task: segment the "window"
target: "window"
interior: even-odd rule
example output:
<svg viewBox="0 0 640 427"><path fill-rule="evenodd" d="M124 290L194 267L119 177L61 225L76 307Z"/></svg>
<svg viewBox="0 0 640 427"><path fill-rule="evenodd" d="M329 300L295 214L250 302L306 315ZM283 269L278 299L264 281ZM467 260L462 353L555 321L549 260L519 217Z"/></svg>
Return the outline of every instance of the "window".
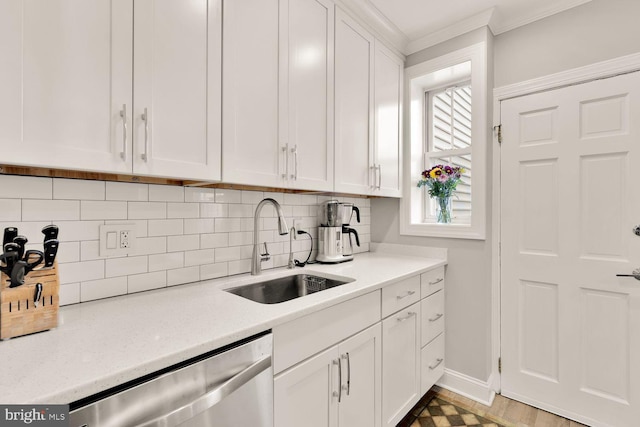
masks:
<svg viewBox="0 0 640 427"><path fill-rule="evenodd" d="M432 90L425 93L425 108L427 129L424 145L424 170L440 163L461 167L465 170L461 180L458 184L452 202L452 217L453 223L469 223L471 216L471 180L472 106L472 95L470 82L464 82L453 86ZM424 223L435 222L435 204L433 200L424 196Z"/></svg>
<svg viewBox="0 0 640 427"><path fill-rule="evenodd" d="M406 96L405 115L409 132L405 134L404 177L404 187L400 216L400 233L407 235L477 239L485 239L486 205L486 144L489 126L487 118L487 55L485 42L474 45L405 69ZM452 199L452 223L442 224L436 222L436 204L424 188L417 187L421 172L438 164L446 164L463 167L465 171Z"/></svg>

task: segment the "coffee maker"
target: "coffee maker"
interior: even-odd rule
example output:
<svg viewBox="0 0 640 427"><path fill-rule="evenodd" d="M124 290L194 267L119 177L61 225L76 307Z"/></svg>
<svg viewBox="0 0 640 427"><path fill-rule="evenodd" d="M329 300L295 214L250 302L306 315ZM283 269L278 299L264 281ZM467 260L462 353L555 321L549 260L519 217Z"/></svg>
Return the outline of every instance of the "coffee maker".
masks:
<svg viewBox="0 0 640 427"><path fill-rule="evenodd" d="M341 203L336 200L329 200L319 205L318 212L319 227L318 232L319 238L318 253L316 260L321 263L338 263L353 260L353 251L350 237L353 233L356 237L356 241L359 247L359 239L355 229L348 227L354 210L354 207L357 212L357 217L359 222L359 209L351 204L345 203ZM345 246L345 236L348 236L348 245Z"/></svg>

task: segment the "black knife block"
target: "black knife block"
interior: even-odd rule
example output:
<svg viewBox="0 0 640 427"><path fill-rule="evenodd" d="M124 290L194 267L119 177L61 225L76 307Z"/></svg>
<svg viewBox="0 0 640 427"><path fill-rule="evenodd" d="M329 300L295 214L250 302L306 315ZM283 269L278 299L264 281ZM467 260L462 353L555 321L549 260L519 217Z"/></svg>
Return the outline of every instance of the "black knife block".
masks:
<svg viewBox="0 0 640 427"><path fill-rule="evenodd" d="M59 299L59 278L57 261L52 267L33 270L25 278L25 284L15 288L10 288L10 277L0 272L0 339L5 340L11 338L51 329L57 327L58 323ZM43 287L42 294L36 305L34 301L37 283L42 283Z"/></svg>

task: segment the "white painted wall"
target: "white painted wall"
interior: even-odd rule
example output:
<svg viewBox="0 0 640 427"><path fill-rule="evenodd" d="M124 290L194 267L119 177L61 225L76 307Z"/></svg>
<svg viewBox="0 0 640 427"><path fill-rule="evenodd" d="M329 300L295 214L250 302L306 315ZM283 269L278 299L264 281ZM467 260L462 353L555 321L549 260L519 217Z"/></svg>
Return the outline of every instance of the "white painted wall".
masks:
<svg viewBox="0 0 640 427"><path fill-rule="evenodd" d="M594 0L578 7L502 34L495 37L495 83L498 87L626 55L640 51L640 0Z"/></svg>
<svg viewBox="0 0 640 427"><path fill-rule="evenodd" d="M426 61L486 39L489 45L490 73L494 78L494 86L499 87L633 53L640 52L640 0L594 0L589 3L502 34L494 38L486 28L478 29L443 43L408 56L406 62L407 67ZM486 382L491 372L491 240L481 241L427 238L399 235L399 201L387 199L372 199L371 204L371 238L373 242L397 243L424 246L444 247L449 249L449 266L447 272L446 307L447 316L446 333L447 368ZM491 212L488 212L487 236L491 236ZM486 169L490 179L493 166L489 162ZM490 145L488 149L488 160L492 158Z"/></svg>

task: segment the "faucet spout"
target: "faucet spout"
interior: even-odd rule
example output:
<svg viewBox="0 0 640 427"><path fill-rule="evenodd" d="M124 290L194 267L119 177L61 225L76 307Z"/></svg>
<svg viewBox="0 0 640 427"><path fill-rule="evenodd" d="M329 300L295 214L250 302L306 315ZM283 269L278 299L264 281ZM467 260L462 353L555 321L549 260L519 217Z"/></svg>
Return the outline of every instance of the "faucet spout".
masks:
<svg viewBox="0 0 640 427"><path fill-rule="evenodd" d="M284 235L288 234L288 227L280 204L275 200L271 198L264 198L257 206L254 215L253 244L251 275L258 275L261 271L261 262L268 260L269 256L265 246L265 254L261 254L258 247L259 223L260 214L263 207L267 204L272 204L275 208L278 215L278 226L280 235Z"/></svg>

